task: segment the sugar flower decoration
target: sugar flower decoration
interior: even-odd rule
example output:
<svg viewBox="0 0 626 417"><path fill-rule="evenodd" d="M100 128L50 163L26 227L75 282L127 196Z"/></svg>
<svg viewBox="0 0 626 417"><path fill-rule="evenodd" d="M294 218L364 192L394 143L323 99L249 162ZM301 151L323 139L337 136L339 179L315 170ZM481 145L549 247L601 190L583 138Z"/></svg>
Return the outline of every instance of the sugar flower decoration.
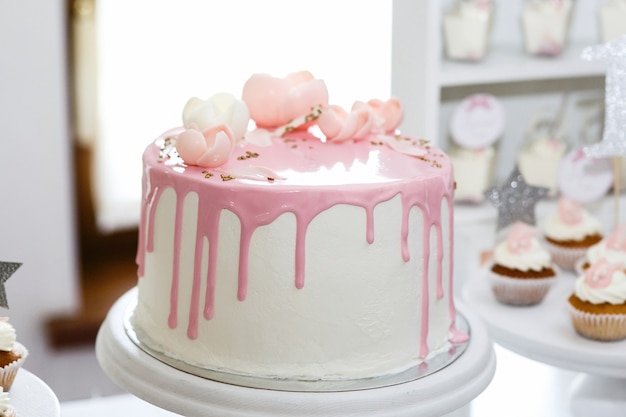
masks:
<svg viewBox="0 0 626 417"><path fill-rule="evenodd" d="M309 71L301 71L290 74L283 78L278 78L265 74L255 74L248 79L243 88L242 98L249 110L251 117L260 128L276 128L307 114L315 107L328 105L328 90L323 80L315 79Z"/></svg>
<svg viewBox="0 0 626 417"><path fill-rule="evenodd" d="M247 107L244 102L229 94L221 93L215 95L204 101L197 98L190 99L186 104L183 111L183 122L185 129L176 136L176 150L186 164L212 168L220 166L227 162L235 147L236 143L244 137L250 119Z"/></svg>

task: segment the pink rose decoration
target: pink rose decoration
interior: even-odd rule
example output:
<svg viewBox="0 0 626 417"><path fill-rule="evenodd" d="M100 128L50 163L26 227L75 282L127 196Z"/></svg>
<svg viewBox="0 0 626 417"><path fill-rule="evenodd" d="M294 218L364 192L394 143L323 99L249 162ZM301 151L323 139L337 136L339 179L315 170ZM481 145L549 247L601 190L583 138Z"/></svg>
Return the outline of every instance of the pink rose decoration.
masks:
<svg viewBox="0 0 626 417"><path fill-rule="evenodd" d="M361 139L370 134L373 126L373 113L366 107L361 107L353 110L349 113L340 106L333 105L324 109L317 120L318 126L327 139L333 141L343 141L351 139Z"/></svg>
<svg viewBox="0 0 626 417"><path fill-rule="evenodd" d="M211 127L201 132L195 128L187 129L182 132L177 136L176 143L176 148L180 157L183 159L186 164L212 168L222 165L228 160L234 149L236 141L232 130L226 125L221 124Z"/></svg>
<svg viewBox="0 0 626 417"><path fill-rule="evenodd" d="M617 251L626 252L626 225L622 225L615 230L607 239L607 248Z"/></svg>
<svg viewBox="0 0 626 417"><path fill-rule="evenodd" d="M403 109L400 101L396 98L390 98L387 102L377 99L370 100L366 103L360 102L355 103L354 107L368 106L374 113L376 117L374 130L375 129L376 133L393 133L399 126L403 119Z"/></svg>
<svg viewBox="0 0 626 417"><path fill-rule="evenodd" d="M564 197L560 197L558 204L558 213L560 218L564 223L572 225L580 223L583 219L583 210L579 203Z"/></svg>
<svg viewBox="0 0 626 417"><path fill-rule="evenodd" d="M536 234L536 229L522 222L516 222L512 228L506 241L507 247L512 253L519 254L526 252L531 249L533 236Z"/></svg>
<svg viewBox="0 0 626 417"><path fill-rule="evenodd" d="M590 266L585 273L585 281L590 288L605 288L610 285L613 275L617 272L623 270L624 266L622 263L610 263L607 259L602 259Z"/></svg>
<svg viewBox="0 0 626 417"><path fill-rule="evenodd" d="M284 78L276 78L266 74L256 74L249 78L243 87L242 99L247 105L251 118L255 121L258 127L273 128L284 125L293 120L310 112L313 107L321 105L328 106L328 93L325 83L321 80L315 79L309 71L302 71L290 74Z"/></svg>

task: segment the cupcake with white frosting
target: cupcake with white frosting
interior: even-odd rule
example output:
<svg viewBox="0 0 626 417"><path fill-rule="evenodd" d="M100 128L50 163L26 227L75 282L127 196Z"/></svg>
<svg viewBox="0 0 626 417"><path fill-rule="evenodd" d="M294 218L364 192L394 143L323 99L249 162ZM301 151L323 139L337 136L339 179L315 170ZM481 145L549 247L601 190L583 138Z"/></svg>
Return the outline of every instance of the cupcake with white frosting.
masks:
<svg viewBox="0 0 626 417"><path fill-rule="evenodd" d="M537 229L521 222L517 222L512 227L505 241L498 244L493 252L493 264L490 270L491 287L496 299L505 304L520 305L531 305L541 302L556 279L557 272L552 263L550 253L544 248L536 237Z"/></svg>
<svg viewBox="0 0 626 417"><path fill-rule="evenodd" d="M546 247L551 254L553 261L559 266L564 269L574 270L577 261L585 256L588 249L602 240L602 227L599 221L588 212L578 203L562 196L558 202L557 210L547 218L543 229Z"/></svg>
<svg viewBox="0 0 626 417"><path fill-rule="evenodd" d="M23 345L16 341L16 333L14 328L9 322L8 318L2 317L0 320L0 386L5 391L9 391L18 372L28 355L28 351Z"/></svg>
<svg viewBox="0 0 626 417"><path fill-rule="evenodd" d="M624 270L626 266L622 262L613 263L605 259L603 259L591 265L576 281L574 293L568 298L568 305L573 325L577 332L587 338L603 341L614 341L626 338L626 274Z"/></svg>
<svg viewBox="0 0 626 417"><path fill-rule="evenodd" d="M592 265L603 259L605 259L612 263L621 263L626 265L626 224L618 227L608 236L597 243L588 248L583 258L578 261L576 267L576 271L581 274L581 273Z"/></svg>

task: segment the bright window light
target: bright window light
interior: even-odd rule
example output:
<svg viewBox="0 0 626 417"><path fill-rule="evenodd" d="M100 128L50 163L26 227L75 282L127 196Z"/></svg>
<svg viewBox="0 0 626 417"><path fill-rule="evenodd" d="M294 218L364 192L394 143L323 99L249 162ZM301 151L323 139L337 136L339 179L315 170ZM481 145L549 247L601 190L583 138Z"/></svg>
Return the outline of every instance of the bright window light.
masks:
<svg viewBox="0 0 626 417"><path fill-rule="evenodd" d="M229 92L239 97L244 83L252 73L268 73L279 77L298 70L309 70L317 78L325 79L331 102L349 108L355 100L388 99L391 91L391 46L392 2L376 0L319 0L312 2L277 0L254 1L250 0L212 1L202 0L97 0L98 135L95 145L95 202L98 225L105 232L134 226L138 223L141 188L141 155L145 147L162 132L181 123L182 108L190 97L196 96L204 99L217 92Z"/></svg>

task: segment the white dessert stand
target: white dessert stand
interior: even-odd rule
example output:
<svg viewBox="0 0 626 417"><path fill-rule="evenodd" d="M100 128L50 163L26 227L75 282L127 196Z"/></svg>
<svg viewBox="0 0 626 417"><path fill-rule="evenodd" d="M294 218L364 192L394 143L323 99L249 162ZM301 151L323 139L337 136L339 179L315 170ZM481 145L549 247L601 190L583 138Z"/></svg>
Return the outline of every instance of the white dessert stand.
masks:
<svg viewBox="0 0 626 417"><path fill-rule="evenodd" d="M440 416L459 409L467 404L485 389L493 377L495 370L495 354L486 329L480 320L461 305L457 307L469 324L471 339L465 351L453 362L444 368L426 377L395 385L369 389L335 392L305 392L269 390L232 385L207 379L180 371L150 356L132 342L124 328L124 319L128 305L136 299L136 288L120 298L113 306L100 329L96 343L96 354L101 367L112 380L133 394L164 409L186 416L219 417L278 417L282 416L315 417L401 417Z"/></svg>
<svg viewBox="0 0 626 417"><path fill-rule="evenodd" d="M39 378L25 369L20 369L12 386L9 392L10 403L19 417L60 417L60 404L54 392Z"/></svg>
<svg viewBox="0 0 626 417"><path fill-rule="evenodd" d="M615 342L602 342L590 340L578 335L572 326L567 308L567 299L573 291L575 276L570 273L562 273L541 303L533 306L510 306L498 302L491 291L487 277L487 271L483 270L478 274L470 278L463 288L463 299L484 321L493 340L508 349L521 355L547 364L581 373L570 387L570 410L574 416L588 416L604 410L611 410L613 416L626 416L626 340Z"/></svg>

